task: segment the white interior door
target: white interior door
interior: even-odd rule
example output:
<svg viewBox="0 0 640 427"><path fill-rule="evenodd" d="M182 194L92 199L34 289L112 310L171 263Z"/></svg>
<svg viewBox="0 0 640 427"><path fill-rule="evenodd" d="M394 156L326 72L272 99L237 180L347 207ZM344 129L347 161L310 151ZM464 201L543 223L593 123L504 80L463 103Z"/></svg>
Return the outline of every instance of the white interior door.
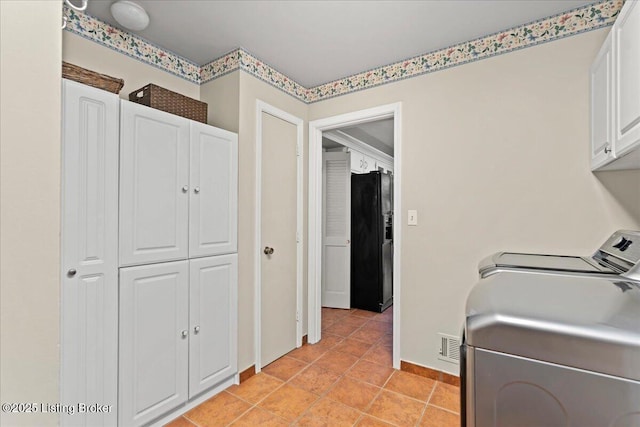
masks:
<svg viewBox="0 0 640 427"><path fill-rule="evenodd" d="M296 153L297 135L297 126L262 111L262 150L261 229L261 251L257 256L261 257L261 342L260 357L261 367L282 356L296 347L297 307L296 265L297 253L296 231L297 217L297 157Z"/></svg>
<svg viewBox="0 0 640 427"><path fill-rule="evenodd" d="M118 119L119 99L117 95L64 79L63 88L62 249L62 270L61 403L73 405L83 402L117 406L118 284L117 272L118 190ZM61 424L71 426L105 426L116 425L116 409L106 413L61 413Z"/></svg>
<svg viewBox="0 0 640 427"><path fill-rule="evenodd" d="M351 179L351 166L350 153L340 152L324 152L323 157L323 220L322 291L322 306L327 307L346 309L350 308L350 269Z"/></svg>

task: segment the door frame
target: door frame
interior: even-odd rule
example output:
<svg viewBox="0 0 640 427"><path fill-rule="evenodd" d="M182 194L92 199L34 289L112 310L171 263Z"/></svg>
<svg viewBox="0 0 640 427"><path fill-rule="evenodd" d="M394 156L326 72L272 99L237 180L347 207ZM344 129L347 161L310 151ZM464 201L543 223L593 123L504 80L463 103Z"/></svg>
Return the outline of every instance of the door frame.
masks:
<svg viewBox="0 0 640 427"><path fill-rule="evenodd" d="M401 102L389 104L316 120L309 122L309 154L308 261L308 343L317 343L321 338L321 288L322 258L322 214L323 210L322 195L322 132L353 125L394 117L394 154L393 158L394 170L394 209L393 228L394 232L393 281L393 368L400 369L400 346L401 256L402 213L401 206L401 156L402 152L401 125Z"/></svg>
<svg viewBox="0 0 640 427"><path fill-rule="evenodd" d="M302 346L302 321L300 314L302 310L303 254L303 141L303 120L289 113L279 109L257 98L256 103L256 163L255 168L256 172L255 225L255 236L254 285L255 294L254 303L255 369L256 373L261 372L261 286L262 282L261 273L262 246L261 235L262 228L261 224L262 170L262 114L266 113L296 126L297 132L296 148L297 152L297 173L296 234L297 240L296 259L296 347Z"/></svg>

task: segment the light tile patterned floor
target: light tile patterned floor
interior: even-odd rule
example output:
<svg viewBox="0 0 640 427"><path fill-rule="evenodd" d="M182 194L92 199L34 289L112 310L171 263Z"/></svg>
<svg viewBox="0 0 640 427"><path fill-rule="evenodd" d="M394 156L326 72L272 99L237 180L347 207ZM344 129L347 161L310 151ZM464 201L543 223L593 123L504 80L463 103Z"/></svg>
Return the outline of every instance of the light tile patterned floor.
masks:
<svg viewBox="0 0 640 427"><path fill-rule="evenodd" d="M291 352L267 366L259 373L238 386L232 386L170 423L167 427L262 426L389 426L456 427L460 425L459 388L416 375L392 369L392 307L381 314L358 310L339 310L322 308L323 339L315 345L306 345Z"/></svg>

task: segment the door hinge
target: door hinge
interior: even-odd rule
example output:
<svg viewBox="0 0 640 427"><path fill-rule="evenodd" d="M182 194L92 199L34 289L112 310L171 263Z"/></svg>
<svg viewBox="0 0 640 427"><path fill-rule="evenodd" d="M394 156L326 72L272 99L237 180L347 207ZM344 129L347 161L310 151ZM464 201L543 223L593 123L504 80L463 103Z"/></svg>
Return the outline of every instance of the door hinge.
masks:
<svg viewBox="0 0 640 427"><path fill-rule="evenodd" d="M296 243L300 243L300 233L298 232L296 232Z"/></svg>
<svg viewBox="0 0 640 427"><path fill-rule="evenodd" d="M301 152L300 147L299 145L296 145L296 156L298 156L299 157L301 153L299 152Z"/></svg>
<svg viewBox="0 0 640 427"><path fill-rule="evenodd" d="M299 311L296 311L296 321L299 322L300 320L300 318Z"/></svg>

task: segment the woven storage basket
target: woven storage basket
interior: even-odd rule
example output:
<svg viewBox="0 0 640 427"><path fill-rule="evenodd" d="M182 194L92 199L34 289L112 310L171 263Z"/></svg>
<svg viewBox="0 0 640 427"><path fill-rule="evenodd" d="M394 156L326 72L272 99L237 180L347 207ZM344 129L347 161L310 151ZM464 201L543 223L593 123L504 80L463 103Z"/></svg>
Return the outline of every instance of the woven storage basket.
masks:
<svg viewBox="0 0 640 427"><path fill-rule="evenodd" d="M130 101L138 103L173 114L204 123L207 123L207 104L153 84L148 84L142 88L130 93L129 98Z"/></svg>
<svg viewBox="0 0 640 427"><path fill-rule="evenodd" d="M120 92L124 84L124 80L116 78L89 70L83 68L63 61L62 66L62 77L71 80L104 90L117 94Z"/></svg>

